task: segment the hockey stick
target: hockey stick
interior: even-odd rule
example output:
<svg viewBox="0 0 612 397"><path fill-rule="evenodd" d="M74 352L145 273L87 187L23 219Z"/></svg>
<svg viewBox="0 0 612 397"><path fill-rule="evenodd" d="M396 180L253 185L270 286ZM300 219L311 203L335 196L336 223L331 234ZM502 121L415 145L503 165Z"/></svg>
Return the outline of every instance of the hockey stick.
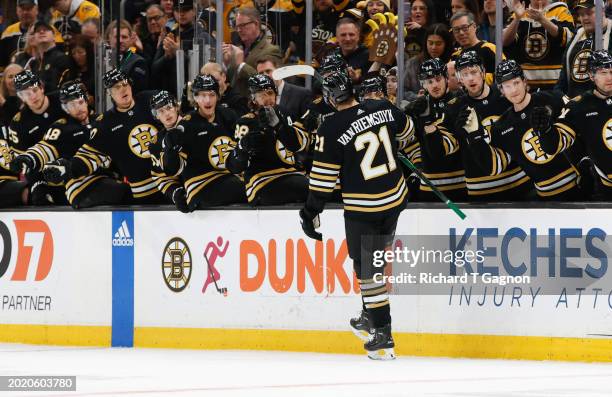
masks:
<svg viewBox="0 0 612 397"><path fill-rule="evenodd" d="M447 207L457 214L462 220L466 218L466 216L457 205L446 196L406 157L402 154L398 152L399 159L419 177L427 186L431 188L433 192L441 201L445 203Z"/></svg>
<svg viewBox="0 0 612 397"><path fill-rule="evenodd" d="M315 76L316 72L312 66L306 65L288 65L290 66L285 66L277 69L272 72L272 78L275 80L282 80L291 77L300 75L304 75Z"/></svg>
<svg viewBox="0 0 612 397"><path fill-rule="evenodd" d="M210 264L206 256L205 252L203 255L207 265L208 271L210 275L211 276L215 287L218 293L223 294L221 295L227 296L227 288L225 287L220 288L218 285L213 272Z"/></svg>

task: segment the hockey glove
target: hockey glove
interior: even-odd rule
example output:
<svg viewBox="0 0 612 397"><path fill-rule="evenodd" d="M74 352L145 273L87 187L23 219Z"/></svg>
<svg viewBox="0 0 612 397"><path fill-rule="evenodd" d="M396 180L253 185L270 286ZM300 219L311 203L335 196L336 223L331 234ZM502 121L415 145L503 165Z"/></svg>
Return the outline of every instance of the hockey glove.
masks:
<svg viewBox="0 0 612 397"><path fill-rule="evenodd" d="M179 125L174 128L169 129L166 133L163 141L162 146L165 151L169 149L176 152L180 151L182 147L184 127L181 125Z"/></svg>
<svg viewBox="0 0 612 397"><path fill-rule="evenodd" d="M31 186L30 191L30 204L37 206L42 206L51 205L55 204L53 198L50 193L49 188L46 182L42 181L38 181Z"/></svg>
<svg viewBox="0 0 612 397"><path fill-rule="evenodd" d="M44 179L48 182L57 184L66 182L72 178L71 165L71 161L68 159L64 159L62 158L55 161L49 163L44 166L43 173Z"/></svg>
<svg viewBox="0 0 612 397"><path fill-rule="evenodd" d="M263 124L271 127L276 130L281 127L281 121L283 117L279 110L275 107L264 107L259 110L259 114L260 120Z"/></svg>
<svg viewBox="0 0 612 397"><path fill-rule="evenodd" d="M406 108L406 114L414 118L417 118L421 116L425 116L429 114L429 103L428 99L424 96L419 96L413 101L408 104Z"/></svg>
<svg viewBox="0 0 612 397"><path fill-rule="evenodd" d="M187 201L185 189L181 187L175 190L174 191L172 195L172 200L176 206L179 211L183 213L189 213L193 211L193 209L192 209L188 206Z"/></svg>
<svg viewBox="0 0 612 397"><path fill-rule="evenodd" d="M239 149L246 151L250 156L258 155L263 152L265 145L265 137L262 133L254 132L250 132L241 138L238 145Z"/></svg>
<svg viewBox="0 0 612 397"><path fill-rule="evenodd" d="M27 175L34 170L35 164L34 160L31 156L26 154L27 155L20 155L16 157L11 161L10 166L10 170L15 173L19 174L22 172Z"/></svg>
<svg viewBox="0 0 612 397"><path fill-rule="evenodd" d="M539 106L533 108L530 117L530 123L532 128L535 135L539 136L548 132L551 130L552 118L552 111L549 107L545 106Z"/></svg>
<svg viewBox="0 0 612 397"><path fill-rule="evenodd" d="M316 231L320 226L320 220L319 215L313 215L305 208L299 211L301 226L305 234L309 237L316 240L322 241L322 234Z"/></svg>

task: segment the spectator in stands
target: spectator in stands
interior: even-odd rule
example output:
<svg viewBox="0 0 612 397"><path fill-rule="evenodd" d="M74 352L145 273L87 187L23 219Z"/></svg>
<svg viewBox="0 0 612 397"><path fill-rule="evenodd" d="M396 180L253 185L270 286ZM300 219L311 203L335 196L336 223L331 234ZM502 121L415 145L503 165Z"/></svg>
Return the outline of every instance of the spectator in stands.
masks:
<svg viewBox="0 0 612 397"><path fill-rule="evenodd" d="M175 27L174 25L176 22L174 14L174 5L175 1L173 0L160 0L159 3L163 10L167 18L166 26L168 26L171 30Z"/></svg>
<svg viewBox="0 0 612 397"><path fill-rule="evenodd" d="M529 8L525 8L524 3L518 0L514 0L513 6L514 12L511 23L503 30L503 41L504 47L510 47L514 58L521 66L524 71L527 81L532 89L552 89L559 79L563 52L573 35L574 24L572 15L566 5L560 1L551 4L550 0L531 0Z"/></svg>
<svg viewBox="0 0 612 397"><path fill-rule="evenodd" d="M456 92L461 89L461 87L458 80L456 72L455 61L451 61L447 63L448 87L449 92Z"/></svg>
<svg viewBox="0 0 612 397"><path fill-rule="evenodd" d="M476 21L480 21L481 14L480 9L481 9L478 0L451 0L451 10L453 15L460 11L469 12L473 14Z"/></svg>
<svg viewBox="0 0 612 397"><path fill-rule="evenodd" d="M239 8L236 18L236 23L235 27L240 39L240 44L244 53L243 58L243 62L254 68L256 68L257 60L265 56L275 57L280 62L282 58L282 54L279 47L269 43L262 28L260 18L260 13L257 9L250 7ZM230 50L228 46L224 44L224 53ZM235 46L231 46L235 53Z"/></svg>
<svg viewBox="0 0 612 397"><path fill-rule="evenodd" d="M119 31L119 49L120 55L118 68L130 78L133 93L135 94L141 91L148 89L149 85L149 69L146 60L138 54L135 46L137 37L130 23L125 20L120 20ZM117 26L116 21L112 21L107 28L107 36L110 47L115 50L117 44Z"/></svg>
<svg viewBox="0 0 612 397"><path fill-rule="evenodd" d="M228 81L228 76L224 65L216 63L207 63L202 68L200 72L202 74L208 74L213 76L218 81L219 85L220 97L219 104L233 109L240 117L249 111L248 104L248 96L241 95L234 82L232 81ZM243 72L238 77L238 79L243 79L247 81L250 76Z"/></svg>
<svg viewBox="0 0 612 397"><path fill-rule="evenodd" d="M46 93L51 94L59 88L63 81L67 81L71 66L71 60L60 48L56 46L54 30L51 25L43 21L39 21L34 24L33 29L34 38L36 43L35 52L35 56L30 65L30 69L37 72L44 84Z"/></svg>
<svg viewBox="0 0 612 397"><path fill-rule="evenodd" d="M312 99L312 94L308 89L294 85L283 80L274 80L278 93L276 97L276 103L283 114L290 117L293 121L297 120L304 114L305 114ZM278 63L274 57L263 57L258 60L256 71L260 74L265 74L272 78L272 74L278 67Z"/></svg>
<svg viewBox="0 0 612 397"><path fill-rule="evenodd" d="M563 92L572 98L594 88L593 83L588 74L587 63L591 53L595 48L595 26L596 16L594 0L580 0L576 3L575 7L581 27L576 32L573 38L570 42L563 56L561 73L555 88ZM612 53L612 20L605 17L604 14L602 23L603 35L603 48Z"/></svg>
<svg viewBox="0 0 612 397"><path fill-rule="evenodd" d="M184 75L188 77L188 71L189 61L188 50L193 48L195 32L194 27L195 13L193 9L193 1L185 0L180 0L174 3L174 8L177 25L168 33L164 37L157 49L151 68L151 74L155 76L162 76L167 77L162 79L156 78L152 83L151 88L161 89L165 90L177 97L182 93L177 93L176 74L177 76L176 61L176 53L179 48L185 49ZM212 44L212 37L205 32L202 32L198 45L203 49L205 44Z"/></svg>
<svg viewBox="0 0 612 397"><path fill-rule="evenodd" d="M154 59L158 47L165 35L165 26L168 19L162 8L159 4L152 4L147 9L145 14L147 26L146 32L141 39L143 46L143 56L147 61L150 66Z"/></svg>
<svg viewBox="0 0 612 397"><path fill-rule="evenodd" d="M23 71L23 68L17 64L9 64L4 70L2 78L0 82L0 129L3 127L7 127L15 115L19 110L21 103L17 95L14 83L14 76ZM5 135L3 130L3 137Z"/></svg>
<svg viewBox="0 0 612 397"><path fill-rule="evenodd" d="M482 40L490 42L497 45L496 40L496 4L495 0L484 0L482 13L481 16L481 22L478 31L478 37ZM502 19L504 23L505 27L509 18L509 11L504 2L503 7L503 15Z"/></svg>
<svg viewBox="0 0 612 397"><path fill-rule="evenodd" d="M90 105L93 105L95 89L95 57L93 44L87 38L82 35L74 35L69 44L69 53L73 63L69 80L79 79L85 86L88 94L88 101Z"/></svg>
<svg viewBox="0 0 612 397"><path fill-rule="evenodd" d="M89 40L91 41L94 46L98 44L100 40L100 19L94 18L90 18L85 20L81 27L81 34Z"/></svg>
<svg viewBox="0 0 612 397"><path fill-rule="evenodd" d="M416 56L422 53L424 49L423 46L425 41L426 29L431 25L436 22L435 8L431 0L414 0L411 5L411 20L406 23L407 35L405 39L405 45L406 57L409 58Z"/></svg>
<svg viewBox="0 0 612 397"><path fill-rule="evenodd" d="M495 70L496 47L494 44L484 41L478 39L477 34L477 24L474 16L471 12L459 11L451 17L451 29L456 41L461 46L452 56L453 60L459 57L459 55L465 51L475 51L483 61L485 67L486 79L487 84L492 84Z"/></svg>
<svg viewBox="0 0 612 397"><path fill-rule="evenodd" d="M446 25L437 23L427 27L425 38L425 44L424 51L417 56L406 60L404 72L405 99L412 99L422 88L418 78L419 69L424 60L435 58L439 58L444 63L448 62L453 51L453 40Z"/></svg>
<svg viewBox="0 0 612 397"><path fill-rule="evenodd" d="M336 28L336 36L340 51L348 66L348 72L354 84L359 84L371 66L369 59L369 51L361 42L361 31L359 23L351 18L343 18L338 21Z"/></svg>
<svg viewBox="0 0 612 397"><path fill-rule="evenodd" d="M372 19L375 14L380 13L392 12L390 4L390 0L367 0L365 7L365 13L364 18L361 22L362 28L363 42L364 46L369 48L373 43L373 33L370 27L366 23L367 19Z"/></svg>
<svg viewBox="0 0 612 397"><path fill-rule="evenodd" d="M18 21L8 26L3 32L0 41L0 70L11 62L11 58L16 54L23 51L26 46L27 31L35 22L38 16L38 6L37 0L17 0L17 5L16 10Z"/></svg>
<svg viewBox="0 0 612 397"><path fill-rule="evenodd" d="M82 25L87 19L94 18L98 19L102 16L97 5L87 0L54 0L53 3L54 8L51 17L51 25L55 27L66 41L73 35L80 34Z"/></svg>

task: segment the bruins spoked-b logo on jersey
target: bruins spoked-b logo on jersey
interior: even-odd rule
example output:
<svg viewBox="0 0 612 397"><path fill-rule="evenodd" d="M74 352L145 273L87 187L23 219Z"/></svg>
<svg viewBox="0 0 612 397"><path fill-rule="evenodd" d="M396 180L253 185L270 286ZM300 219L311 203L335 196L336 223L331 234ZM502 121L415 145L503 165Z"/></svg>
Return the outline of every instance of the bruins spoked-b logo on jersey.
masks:
<svg viewBox="0 0 612 397"><path fill-rule="evenodd" d="M190 249L184 240L178 237L174 237L165 246L162 258L162 271L165 283L170 290L174 292L180 292L186 288L189 283L192 271L192 258Z"/></svg>
<svg viewBox="0 0 612 397"><path fill-rule="evenodd" d="M150 145L156 142L158 132L157 128L150 124L139 124L130 131L128 139L128 143L131 150L135 155L141 158L150 158L150 153L149 149Z"/></svg>
<svg viewBox="0 0 612 397"><path fill-rule="evenodd" d="M584 82L589 80L588 67L588 60L592 51L588 48L585 48L577 53L573 60L572 64L572 68L571 75L572 79L577 82Z"/></svg>
<svg viewBox="0 0 612 397"><path fill-rule="evenodd" d="M537 31L530 33L525 39L525 52L528 57L529 58L534 61L538 61L544 59L548 55L550 48L549 41L544 33Z"/></svg>
<svg viewBox="0 0 612 397"><path fill-rule="evenodd" d="M2 139L0 139L0 166L6 170L10 169L9 165L12 160L12 155L8 144L6 140Z"/></svg>
<svg viewBox="0 0 612 397"><path fill-rule="evenodd" d="M534 135L532 127L523 135L522 142L522 149L525 156L528 159L532 162L538 164L543 164L547 163L553 159L554 155L548 154L542 150L539 140L538 136Z"/></svg>
<svg viewBox="0 0 612 397"><path fill-rule="evenodd" d="M612 118L610 118L606 123L603 128L602 133L603 140L608 150L612 151Z"/></svg>
<svg viewBox="0 0 612 397"><path fill-rule="evenodd" d="M280 160L287 164L291 165L295 165L295 161L293 152L289 151L279 140L276 141L276 147L275 145L276 152Z"/></svg>
<svg viewBox="0 0 612 397"><path fill-rule="evenodd" d="M229 155L236 146L236 142L227 136L219 136L213 140L209 147L208 155L210 163L217 169L226 169L226 161Z"/></svg>

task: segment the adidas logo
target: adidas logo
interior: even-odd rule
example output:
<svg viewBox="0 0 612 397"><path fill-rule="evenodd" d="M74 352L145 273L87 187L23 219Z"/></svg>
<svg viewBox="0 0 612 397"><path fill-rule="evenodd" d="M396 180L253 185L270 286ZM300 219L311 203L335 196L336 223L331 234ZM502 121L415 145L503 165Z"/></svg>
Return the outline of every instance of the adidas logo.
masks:
<svg viewBox="0 0 612 397"><path fill-rule="evenodd" d="M118 229L115 233L112 242L112 246L134 246L134 240L131 236L126 221L124 220Z"/></svg>
<svg viewBox="0 0 612 397"><path fill-rule="evenodd" d="M358 109L357 114L357 115L361 115L362 114L366 112L361 109Z"/></svg>

